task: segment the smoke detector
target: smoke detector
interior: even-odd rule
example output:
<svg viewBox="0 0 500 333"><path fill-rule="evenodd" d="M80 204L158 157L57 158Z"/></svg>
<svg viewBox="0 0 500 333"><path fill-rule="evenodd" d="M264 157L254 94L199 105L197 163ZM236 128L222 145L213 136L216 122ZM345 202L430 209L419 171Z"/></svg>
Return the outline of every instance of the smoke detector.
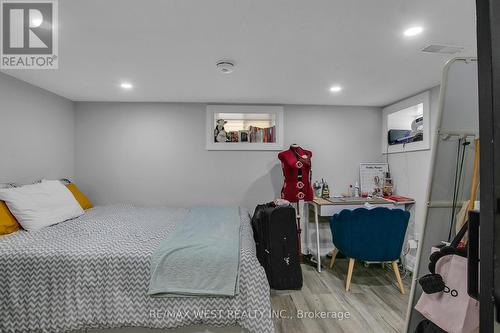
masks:
<svg viewBox="0 0 500 333"><path fill-rule="evenodd" d="M438 45L434 44L426 47L421 50L424 52L431 53L452 54L458 53L463 51L464 47L453 46L445 45Z"/></svg>
<svg viewBox="0 0 500 333"><path fill-rule="evenodd" d="M216 66L219 71L224 74L228 74L233 72L235 67L235 64L231 61L226 60L222 60L222 61L217 62Z"/></svg>

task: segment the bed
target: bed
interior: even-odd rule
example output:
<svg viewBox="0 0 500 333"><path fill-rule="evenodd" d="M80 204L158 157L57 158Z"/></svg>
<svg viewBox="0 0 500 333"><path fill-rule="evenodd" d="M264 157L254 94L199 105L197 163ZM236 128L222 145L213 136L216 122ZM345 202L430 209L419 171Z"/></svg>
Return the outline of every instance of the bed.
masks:
<svg viewBox="0 0 500 333"><path fill-rule="evenodd" d="M34 232L17 232L0 238L0 332L50 332L54 333L78 330L135 327L163 329L184 328L191 326L240 327L255 333L273 332L269 288L264 271L255 256L255 246L248 211L240 209L241 228L240 241L239 293L233 297L178 297L156 298L147 295L150 276L150 259L156 248L185 218L190 210L181 208L143 208L128 206L102 206L88 210L81 217Z"/></svg>

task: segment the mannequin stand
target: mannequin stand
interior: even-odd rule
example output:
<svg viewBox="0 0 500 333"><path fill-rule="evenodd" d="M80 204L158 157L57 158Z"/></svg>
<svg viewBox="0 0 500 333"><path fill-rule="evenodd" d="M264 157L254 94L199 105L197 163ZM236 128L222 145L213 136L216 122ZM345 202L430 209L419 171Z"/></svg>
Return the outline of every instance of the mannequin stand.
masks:
<svg viewBox="0 0 500 333"><path fill-rule="evenodd" d="M302 253L301 238L302 231L301 226L300 202L299 200L296 204L297 236L298 253L299 261L302 264L306 264L315 267L317 266L317 263L313 258L312 254L306 254ZM306 243L307 245L307 241L306 239ZM308 221L305 222L308 223Z"/></svg>
<svg viewBox="0 0 500 333"><path fill-rule="evenodd" d="M297 238L297 244L299 260L302 264L303 260L303 256L301 246L301 232L302 234L301 224L300 205L300 201L298 201L296 205L296 210Z"/></svg>

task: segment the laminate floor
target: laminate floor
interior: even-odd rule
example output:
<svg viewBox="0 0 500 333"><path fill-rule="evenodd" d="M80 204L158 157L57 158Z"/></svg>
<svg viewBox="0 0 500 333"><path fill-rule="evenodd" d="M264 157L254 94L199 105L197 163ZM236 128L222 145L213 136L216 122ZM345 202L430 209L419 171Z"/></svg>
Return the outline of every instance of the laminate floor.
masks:
<svg viewBox="0 0 500 333"><path fill-rule="evenodd" d="M345 291L345 277L347 273L347 259L337 259L332 270L328 268L329 260L323 262L325 268L320 274L312 266L302 265L304 282L302 290L296 291L271 291L271 297L276 333L302 333L373 332L377 333L394 332L403 332L411 280L410 276L403 280L405 288L405 295L400 294L396 284L395 275L388 264L383 269L380 264L372 264L367 268L360 262L356 262L349 292Z"/></svg>

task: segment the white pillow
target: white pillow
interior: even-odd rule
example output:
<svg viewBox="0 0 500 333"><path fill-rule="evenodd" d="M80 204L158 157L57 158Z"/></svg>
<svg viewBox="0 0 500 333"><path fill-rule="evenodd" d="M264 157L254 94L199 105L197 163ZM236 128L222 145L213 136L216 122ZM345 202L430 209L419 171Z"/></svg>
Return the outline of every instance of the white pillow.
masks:
<svg viewBox="0 0 500 333"><path fill-rule="evenodd" d="M51 181L45 180L40 183L24 186L17 188L0 189L0 200L4 200L10 211L25 230L29 231L33 231L77 217L85 213L71 192L57 180Z"/></svg>

